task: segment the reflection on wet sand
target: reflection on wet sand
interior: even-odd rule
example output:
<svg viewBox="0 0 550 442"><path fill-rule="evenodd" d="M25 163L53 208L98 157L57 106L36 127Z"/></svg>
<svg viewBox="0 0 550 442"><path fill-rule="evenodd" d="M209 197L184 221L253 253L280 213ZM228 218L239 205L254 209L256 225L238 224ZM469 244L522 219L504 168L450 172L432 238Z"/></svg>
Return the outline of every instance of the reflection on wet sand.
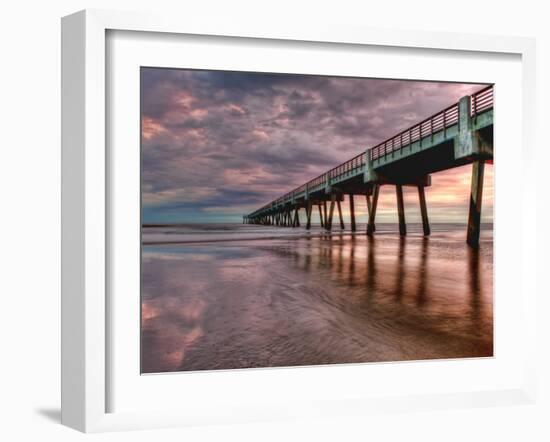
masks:
<svg viewBox="0 0 550 442"><path fill-rule="evenodd" d="M477 251L464 245L462 232L440 232L427 239L415 234L402 239L392 233L371 238L342 234L230 244L185 245L144 248L142 283L142 371L147 372L325 364L491 356L493 352L492 283L492 238L485 239Z"/></svg>

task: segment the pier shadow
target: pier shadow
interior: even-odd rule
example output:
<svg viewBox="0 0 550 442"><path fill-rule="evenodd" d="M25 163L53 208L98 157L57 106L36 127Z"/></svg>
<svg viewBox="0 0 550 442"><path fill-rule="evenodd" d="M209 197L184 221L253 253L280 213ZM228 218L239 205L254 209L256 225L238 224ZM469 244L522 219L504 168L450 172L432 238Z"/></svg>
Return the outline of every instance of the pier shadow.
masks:
<svg viewBox="0 0 550 442"><path fill-rule="evenodd" d="M427 267L429 244L429 238L423 236L422 241L420 263L418 273L418 286L416 298L416 303L419 308L425 305L428 299L426 286L426 282L428 277L427 271L428 271Z"/></svg>
<svg viewBox="0 0 550 442"><path fill-rule="evenodd" d="M356 243L356 238L353 234L350 239L350 260L348 278L348 285L350 286L354 286L355 284L355 250L357 246Z"/></svg>
<svg viewBox="0 0 550 442"><path fill-rule="evenodd" d="M472 324L479 324L482 317L482 307L483 305L481 301L483 297L483 286L481 283L481 277L480 252L479 248L469 248L468 253L469 280L470 282L470 315Z"/></svg>
<svg viewBox="0 0 550 442"><path fill-rule="evenodd" d="M376 252L377 240L373 237L369 236L367 239L366 268L365 283L365 300L368 305L372 301L377 290L377 273Z"/></svg>
<svg viewBox="0 0 550 442"><path fill-rule="evenodd" d="M482 264L479 250L453 243L444 244L429 237L410 236L406 237L386 236L372 237L334 233L296 242L294 246L285 245L284 249L270 251L283 255L292 254L292 261L296 269L313 276L305 278L330 289L330 284L337 284L336 294L342 288L349 291L344 298L360 309L368 309L372 306L384 312L390 317L394 314L426 315L426 321L446 317L462 322L462 327L473 332L477 324L486 321L483 310L484 283L481 273Z"/></svg>
<svg viewBox="0 0 550 442"><path fill-rule="evenodd" d="M404 293L405 273L405 257L406 239L400 235L398 242L397 259L397 268L395 273L396 277L395 288L395 296L397 301L402 301Z"/></svg>

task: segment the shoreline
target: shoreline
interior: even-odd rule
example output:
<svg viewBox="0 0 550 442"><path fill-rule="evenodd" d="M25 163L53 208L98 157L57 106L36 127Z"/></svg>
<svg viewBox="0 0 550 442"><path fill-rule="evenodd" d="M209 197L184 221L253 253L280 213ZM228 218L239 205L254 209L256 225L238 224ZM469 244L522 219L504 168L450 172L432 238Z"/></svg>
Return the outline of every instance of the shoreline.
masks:
<svg viewBox="0 0 550 442"><path fill-rule="evenodd" d="M214 243L270 240L292 240L322 238L338 238L349 237L358 238L363 237L368 238L364 229L359 229L355 231L347 230L326 231L318 227L311 230L303 230L293 233L269 234L265 231L260 231L256 234L250 233L249 236L241 232L240 236L232 237L228 236L240 233L234 230L227 232L228 237L186 239L179 239L167 238L171 235L198 235L194 232L178 233L171 234L161 233L157 235L163 235L167 237L166 239L142 239L141 244L143 246L184 245L189 244ZM411 231L403 238L437 238L440 233L457 233L456 226L451 226L444 224L439 225L449 227L437 230L437 226L429 237L424 237L421 229ZM378 230L373 239L377 236L385 236L399 235L399 232L395 230L393 224L385 224L393 228L386 230ZM482 226L482 231L488 232L493 232L493 224ZM481 237L481 241L488 240ZM464 228L464 236L467 232Z"/></svg>
<svg viewBox="0 0 550 442"><path fill-rule="evenodd" d="M437 233L429 240L413 232L402 242L397 231L377 232L372 242L362 231L273 238L263 242L233 237L225 246L221 240L157 245L158 249L142 248L142 373L160 373L345 364L490 357L494 356L493 337L493 317L492 244L491 233L475 253L463 241L462 228L451 232Z"/></svg>

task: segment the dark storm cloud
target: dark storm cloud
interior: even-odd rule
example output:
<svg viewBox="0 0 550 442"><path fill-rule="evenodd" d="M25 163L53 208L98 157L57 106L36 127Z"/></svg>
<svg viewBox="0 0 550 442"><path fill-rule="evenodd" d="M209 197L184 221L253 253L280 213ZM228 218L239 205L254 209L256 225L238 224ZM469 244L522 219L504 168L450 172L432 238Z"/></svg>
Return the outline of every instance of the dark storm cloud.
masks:
<svg viewBox="0 0 550 442"><path fill-rule="evenodd" d="M236 218L364 150L378 143L479 88L475 85L311 76L142 68L141 91L142 115L142 175L144 211L152 221L156 212L174 214L192 211L209 214L210 219L215 212L234 213Z"/></svg>

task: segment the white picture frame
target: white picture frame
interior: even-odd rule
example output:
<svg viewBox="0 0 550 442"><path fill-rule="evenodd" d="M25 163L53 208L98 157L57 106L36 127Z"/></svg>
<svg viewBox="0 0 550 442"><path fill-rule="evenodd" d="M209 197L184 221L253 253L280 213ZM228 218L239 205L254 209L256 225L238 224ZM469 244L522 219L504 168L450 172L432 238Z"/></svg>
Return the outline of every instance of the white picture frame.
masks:
<svg viewBox="0 0 550 442"><path fill-rule="evenodd" d="M214 418L204 411L192 416L176 412L108 412L107 396L111 386L107 375L110 355L107 334L110 314L106 291L109 232L106 226L109 208L106 144L107 95L106 72L107 55L105 34L109 31L135 31L175 34L281 40L289 42L311 42L374 46L515 54L521 57L522 83L522 173L527 173L535 160L534 122L535 96L535 48L533 39L408 31L395 32L368 28L352 28L322 24L296 28L260 23L235 24L188 18L94 10L86 10L63 18L62 25L62 346L62 424L87 432L175 426L214 422L241 422L250 420L366 413L376 410L390 411L478 406L533 402L536 390L535 376L534 339L527 341L524 358L525 376L520 387L486 391L480 389L460 394L435 394L395 397L329 399L290 404L286 410L276 406L251 413L250 405L237 407L234 415ZM527 335L534 336L536 295L535 269L522 260L520 265L523 315L521 321ZM523 216L535 219L535 193L522 191ZM523 232L522 255L535 254L536 240L534 230Z"/></svg>

